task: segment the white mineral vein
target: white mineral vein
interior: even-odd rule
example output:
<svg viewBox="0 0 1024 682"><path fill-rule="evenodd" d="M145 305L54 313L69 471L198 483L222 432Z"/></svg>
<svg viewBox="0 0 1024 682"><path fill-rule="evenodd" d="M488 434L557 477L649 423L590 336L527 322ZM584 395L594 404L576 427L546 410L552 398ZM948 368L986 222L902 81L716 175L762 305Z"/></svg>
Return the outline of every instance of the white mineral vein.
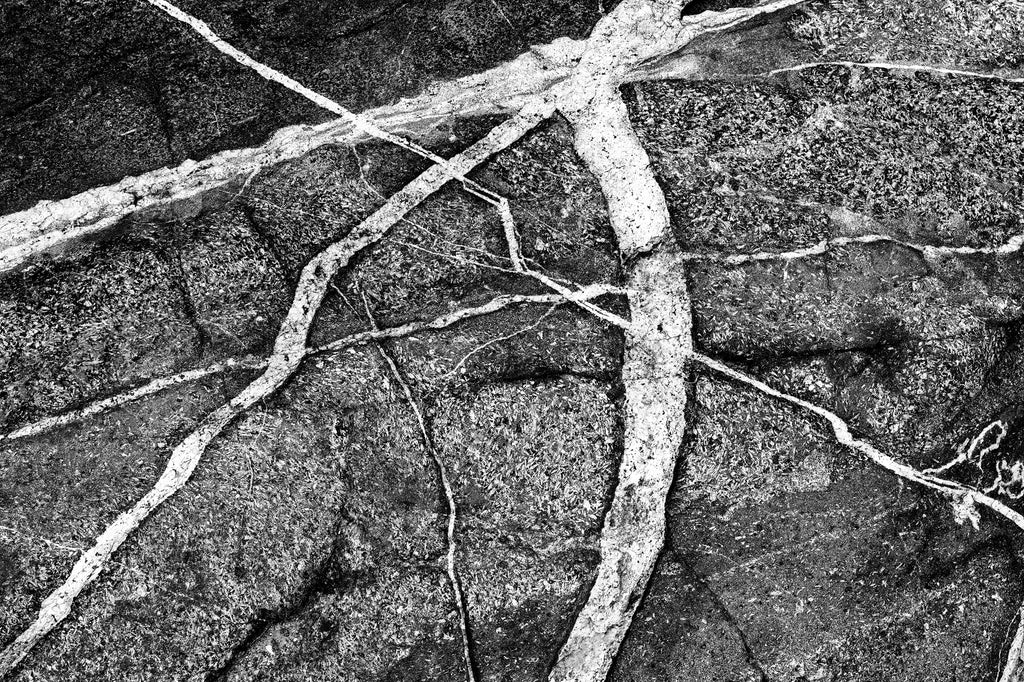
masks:
<svg viewBox="0 0 1024 682"><path fill-rule="evenodd" d="M79 558L65 582L44 599L36 620L0 654L0 677L5 676L24 658L35 644L69 615L75 598L97 577L109 558L150 513L186 484L210 442L234 419L255 404L273 394L294 374L307 352L306 343L310 327L333 277L358 252L379 240L399 220L453 177L467 173L480 163L519 139L549 115L551 109L540 101L526 105L522 112L496 127L481 140L446 162L445 167L434 165L399 191L344 239L331 245L310 260L302 271L291 307L277 337L265 371L234 398L209 414L194 431L173 450L163 473L154 486L129 510L119 515L96 540L95 544Z"/></svg>
<svg viewBox="0 0 1024 682"><path fill-rule="evenodd" d="M607 203L610 220L626 265L631 321L626 333L623 379L625 388L624 443L615 492L601 534L601 556L596 579L548 678L556 681L600 682L606 678L664 544L666 500L685 429L687 365L692 349L692 319L683 261L665 248L670 238L668 208L647 154L633 130L619 87L630 72L655 59L676 52L699 35L724 30L762 15L774 13L800 4L795 0L783 0L752 8L682 17L680 1L625 0L596 25L572 76L554 88L556 105L574 127L576 150L600 184Z"/></svg>
<svg viewBox="0 0 1024 682"><path fill-rule="evenodd" d="M866 442L854 437L845 421L828 409L773 388L764 382L714 359L694 352L693 360L736 381L752 387L765 394L790 403L819 416L828 422L838 442L865 455L871 461L901 478L938 491L952 498L954 514L959 522L971 522L976 528L981 520L976 507L980 505L989 508L1024 531L1024 516L1000 501L978 490L951 480L942 478L926 471L920 471L900 462ZM1024 669L1021 665L1021 657L1024 646L1024 606L1019 613L1018 627L999 679L1000 682L1020 682Z"/></svg>

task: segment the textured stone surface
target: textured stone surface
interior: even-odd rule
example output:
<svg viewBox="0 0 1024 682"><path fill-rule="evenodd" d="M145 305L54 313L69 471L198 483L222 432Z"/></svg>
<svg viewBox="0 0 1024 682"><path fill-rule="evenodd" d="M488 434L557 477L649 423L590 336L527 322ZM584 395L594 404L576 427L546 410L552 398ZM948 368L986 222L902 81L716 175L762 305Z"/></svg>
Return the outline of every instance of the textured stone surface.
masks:
<svg viewBox="0 0 1024 682"><path fill-rule="evenodd" d="M0 108L0 208L6 212L23 208L41 198L58 198L132 174L207 156L218 150L253 145L282 125L323 120L323 114L295 95L267 83L220 55L143 1L68 3L55 0L41 3L15 1L0 7L0 77L18 87L4 88ZM584 37L598 16L596 4L558 0L525 3L484 0L433 0L423 3L380 3L282 2L224 1L183 4L228 39L299 80L358 111L415 94L428 83L474 73L516 56L532 45L563 36Z"/></svg>
<svg viewBox="0 0 1024 682"><path fill-rule="evenodd" d="M215 440L189 484L151 516L12 677L18 680L464 680L460 626L445 568L445 499L413 413L372 346L310 358L279 393L255 406ZM608 678L617 681L993 681L1005 657L1021 600L1019 531L986 511L978 529L957 523L947 499L904 483L836 444L827 424L744 386L693 368L686 379L687 431L668 500L667 541ZM675 248L701 256L803 248L829 238L884 233L916 245L995 247L1022 232L1022 85L982 79L831 66L751 80L739 76L808 59L915 60L1015 74L1021 65L1021 9L1005 2L964 6L837 1L706 44L692 79L625 86L630 117L668 202ZM522 307L386 343L419 400L438 453L447 462L459 513L455 536L478 680L545 680L598 573L601 531L624 448L623 333L571 304ZM244 354L267 355L305 261L344 235L427 165L407 152L372 143L319 149L253 176L245 194L186 219L146 221L0 279L0 433L168 374ZM687 261L695 348L842 416L854 434L913 467L938 467L996 419L1007 431L981 468L968 461L946 472L966 485L989 485L1005 463L1023 462L1022 254L936 255L892 242L847 245L810 257L742 263ZM10 210L191 157L258 142L280 125L320 119L311 106L255 79L140 3L12 3L0 8L1 83L0 140L0 205ZM356 109L394 101L435 81L479 71L559 36L585 36L602 3L453 0L424 3L184 3L241 47ZM238 393L253 374L236 368L36 437L0 444L0 646L17 636L94 536L152 486L172 449L205 414ZM417 208L335 279L312 330L315 345L367 327L363 296L381 326L423 320L503 294L544 291L511 270L498 212L454 183ZM473 172L474 180L508 197L527 263L565 281L622 284L637 263L621 258L600 186L573 149L573 127L558 115ZM448 123L433 145L447 157L500 122L489 118ZM599 305L628 316L625 297L608 297ZM1016 509L1019 480L996 491ZM732 4L700 1L687 14Z"/></svg>

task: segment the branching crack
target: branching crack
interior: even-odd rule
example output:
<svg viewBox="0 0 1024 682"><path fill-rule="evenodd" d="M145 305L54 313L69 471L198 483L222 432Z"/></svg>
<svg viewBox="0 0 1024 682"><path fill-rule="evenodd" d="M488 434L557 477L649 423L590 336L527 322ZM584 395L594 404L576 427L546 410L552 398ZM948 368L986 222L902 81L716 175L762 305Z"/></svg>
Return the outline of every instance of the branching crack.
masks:
<svg viewBox="0 0 1024 682"><path fill-rule="evenodd" d="M403 396L416 418L417 424L425 446L432 460L438 475L447 505L446 542L446 571L458 614L467 682L476 682L476 675L469 629L469 618L468 609L456 565L457 544L455 537L457 518L457 506L447 467L437 448L420 406L408 382L398 367L392 355L379 340L375 345L380 355L387 365L392 376L401 388ZM374 329L379 328L364 294L363 301L367 315Z"/></svg>
<svg viewBox="0 0 1024 682"><path fill-rule="evenodd" d="M130 509L117 517L78 560L64 583L44 599L35 621L0 654L0 676L6 675L25 657L35 644L69 615L75 599L100 573L109 558L138 526L162 503L186 484L210 442L232 421L254 405L276 392L295 372L307 354L306 341L310 327L334 275L360 251L382 238L391 227L454 176L464 175L481 162L520 138L547 116L548 110L545 106L528 106L519 114L496 127L478 142L446 162L444 167L432 166L394 195L379 209L353 230L347 238L331 245L310 260L302 271L292 305L282 325L264 372L235 397L208 415L193 432L172 451L165 470L153 488Z"/></svg>
<svg viewBox="0 0 1024 682"><path fill-rule="evenodd" d="M751 387L770 396L790 403L815 414L828 422L838 442L859 452L878 465L901 478L938 491L951 499L954 515L959 523L970 522L976 529L981 520L977 505L985 506L1024 531L1024 516L983 491L938 476L928 471L920 471L899 462L868 443L853 436L846 422L833 412L795 396L777 390L756 378L700 353L694 353L692 357L694 361L733 380ZM1024 619L1021 620L1000 678L1000 682L1015 682L1018 678L1024 641Z"/></svg>
<svg viewBox="0 0 1024 682"><path fill-rule="evenodd" d="M437 469L447 503L447 574L458 610L468 681L476 682L467 609L455 563L456 500L447 471L413 391L393 358L378 341L449 326L520 303L572 304L625 330L626 346L623 368L625 434L617 484L600 539L601 558L594 585L551 671L551 680L603 681L627 631L664 544L666 500L684 433L688 375L693 362L828 420L837 440L895 475L950 496L958 520L980 523L979 505L987 507L1024 530L1024 516L987 494L1002 488L979 489L937 476L948 468L985 455L984 433L965 446L954 462L934 470L917 471L853 436L846 422L829 410L788 394L693 349L692 316L684 266L697 260L730 264L796 260L846 245L889 242L918 251L928 260L953 255L1009 255L1024 250L1024 234L995 247L923 246L880 234L832 238L809 247L780 253L724 254L679 254L671 251L668 208L645 151L633 129L618 88L700 36L731 29L759 17L772 16L802 4L803 0L774 0L752 7L682 16L683 0L624 0L598 22L587 42L557 40L489 73L488 78L507 77L516 64L532 68L524 86L498 87L519 112L460 154L448 160L390 131L227 44L205 23L165 0L146 1L181 22L220 52L340 117L354 131L404 148L434 163L346 236L310 259L295 282L294 299L268 358L242 358L164 377L70 413L43 419L0 437L0 441L24 438L116 408L174 386L237 369L263 370L245 389L212 412L173 451L161 478L132 508L118 516L80 557L64 583L44 600L35 621L0 654L0 678L12 671L36 644L70 614L74 600L97 577L123 542L157 507L186 484L209 444L237 417L284 386L307 357L363 343L375 342L414 414L425 445ZM556 293L536 296L500 296L480 306L461 309L430 320L379 330L366 304L373 328L310 349L308 333L334 277L362 250L378 241L398 222L451 179L499 211L514 273L536 279ZM531 269L521 253L514 219L507 199L467 177L478 164L518 140L558 109L574 127L576 150L601 186L626 268L626 287L579 286ZM53 245L103 229L131 213L160 201L187 200L227 184L213 161L197 176L171 169L79 195L69 202L50 202L1 220L16 232L0 244L0 273ZM920 71L1021 83L1024 79L923 65L840 61L801 64L757 75L768 76L825 66ZM421 120L441 110L479 111L481 103L469 96L458 103L436 102L395 110L398 121ZM298 155L299 142L277 156L267 151L236 157L229 174L253 176L262 166ZM1024 640L1022 617L1000 680L1017 680ZM598 296L625 293L631 306L629 321L592 303ZM174 191L154 200L168 183Z"/></svg>
<svg viewBox="0 0 1024 682"><path fill-rule="evenodd" d="M121 407L179 385L236 370L265 370L269 360L253 356L234 359L179 373L158 378L133 389L92 403L81 409L42 419L0 436L0 442L32 437ZM305 357L336 352L347 348L380 340L406 337L417 333L445 329L466 320L494 313L517 305L544 304L553 305L565 303L566 299L557 294L536 295L500 295L481 305L458 309L430 320L412 322L394 327L357 332L305 351ZM604 285L590 285L579 289L578 296L587 300L607 295L618 295L624 293L620 288Z"/></svg>

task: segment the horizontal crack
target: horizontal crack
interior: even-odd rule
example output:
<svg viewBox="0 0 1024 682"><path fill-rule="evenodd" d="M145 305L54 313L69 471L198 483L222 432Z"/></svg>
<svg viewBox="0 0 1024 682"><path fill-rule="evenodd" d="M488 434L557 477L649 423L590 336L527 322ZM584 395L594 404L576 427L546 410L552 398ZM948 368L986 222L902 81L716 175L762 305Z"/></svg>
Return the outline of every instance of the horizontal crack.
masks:
<svg viewBox="0 0 1024 682"><path fill-rule="evenodd" d="M870 234L866 235L837 237L823 240L813 245L793 250L777 252L769 251L750 253L729 254L725 253L684 253L680 255L681 259L692 262L702 262L738 265L756 262L785 262L825 254L833 249L845 246L879 243L890 243L916 251L929 260L955 255L994 255L1005 256L1017 253L1024 249L1024 234L1014 235L1001 245L989 247L947 246L937 246L908 242L885 234Z"/></svg>

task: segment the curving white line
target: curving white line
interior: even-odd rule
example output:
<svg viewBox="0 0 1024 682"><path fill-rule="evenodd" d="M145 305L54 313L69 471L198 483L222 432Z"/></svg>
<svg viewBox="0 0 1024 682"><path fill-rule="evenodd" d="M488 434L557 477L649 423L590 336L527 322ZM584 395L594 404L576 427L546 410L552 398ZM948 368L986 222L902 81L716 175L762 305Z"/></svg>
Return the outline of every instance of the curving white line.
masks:
<svg viewBox="0 0 1024 682"><path fill-rule="evenodd" d="M683 260L659 247L671 240L667 203L652 171L650 159L632 127L618 87L650 60L674 53L699 36L735 27L757 17L780 12L800 4L800 0L778 0L758 6L681 17L682 0L624 0L596 25L573 76L555 88L557 106L575 128L575 149L601 185L621 253L626 261L631 320L627 332L622 374L625 390L623 452L615 491L601 531L601 558L594 583L548 678L558 682L602 682L607 676L636 611L664 543L667 498L684 433L688 362L692 347L692 317Z"/></svg>

